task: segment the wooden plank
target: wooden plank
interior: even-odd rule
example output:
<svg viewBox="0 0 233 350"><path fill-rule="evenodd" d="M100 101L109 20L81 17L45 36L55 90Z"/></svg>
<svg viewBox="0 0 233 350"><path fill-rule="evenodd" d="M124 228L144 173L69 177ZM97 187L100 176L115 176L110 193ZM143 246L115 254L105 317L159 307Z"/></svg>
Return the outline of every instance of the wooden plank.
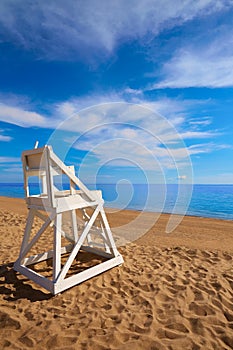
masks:
<svg viewBox="0 0 233 350"><path fill-rule="evenodd" d="M42 167L38 169L30 168L29 170L29 168L26 170L27 176L41 176L45 175L45 168L42 168Z"/></svg>
<svg viewBox="0 0 233 350"><path fill-rule="evenodd" d="M25 266L41 262L45 260L47 260L53 257L53 250L48 250L50 251L45 252L35 255L31 256L27 258L24 258L22 262L22 265L26 265ZM73 249L74 245L72 244L70 244L61 248L61 255L69 252Z"/></svg>
<svg viewBox="0 0 233 350"><path fill-rule="evenodd" d="M33 170L38 169L38 170L40 169L42 164L41 163L43 152L39 152L39 153L28 154L25 156L27 165L29 169L35 169Z"/></svg>
<svg viewBox="0 0 233 350"><path fill-rule="evenodd" d="M52 214L50 213L55 213L56 211L56 209L54 208L49 207L51 206L44 206L42 202L42 205L29 204L27 203L28 208L38 210L42 210L46 212Z"/></svg>
<svg viewBox="0 0 233 350"><path fill-rule="evenodd" d="M123 259L121 255L118 256L97 265L79 273L73 276L69 277L54 284L54 294L56 294L76 285L84 281L102 273L114 267L122 264L123 263Z"/></svg>
<svg viewBox="0 0 233 350"><path fill-rule="evenodd" d="M48 147L46 147L43 155L45 159L46 172L47 190L49 200L50 204L51 207L55 208L56 206L54 195L53 184L53 179L51 167L51 163L50 159L51 155L50 148Z"/></svg>
<svg viewBox="0 0 233 350"><path fill-rule="evenodd" d="M88 223L85 227L82 233L74 247L74 248L62 269L58 277L58 280L60 280L64 279L73 261L76 256L86 237L98 214L100 209L101 205L98 205L93 214L89 222Z"/></svg>
<svg viewBox="0 0 233 350"><path fill-rule="evenodd" d="M50 218L50 216L46 222L45 222L37 233L23 250L20 256L20 260L25 257L28 252L29 252L32 247L38 240L41 235L49 225L51 221L54 218Z"/></svg>
<svg viewBox="0 0 233 350"><path fill-rule="evenodd" d="M90 200L95 201L96 201L96 199L86 186L82 183L80 179L76 177L68 167L59 159L53 151L51 151L50 154L51 159L62 169L64 173L87 195Z"/></svg>
<svg viewBox="0 0 233 350"><path fill-rule="evenodd" d="M22 152L22 156L32 155L40 153L43 153L44 149L49 146L42 146L44 147L36 148L37 149L33 148L35 149L26 150Z"/></svg>
<svg viewBox="0 0 233 350"><path fill-rule="evenodd" d="M57 212L62 212L71 210L75 209L79 209L89 207L96 206L100 203L98 201L94 202L88 202L83 199L80 195L73 195L75 196L71 196L63 198L58 198L57 201Z"/></svg>
<svg viewBox="0 0 233 350"><path fill-rule="evenodd" d="M115 256L117 256L119 254L116 247L115 242L113 238L111 230L109 225L108 222L106 215L103 208L100 210L100 214L101 214L106 232L106 238L109 240L111 249L113 250Z"/></svg>
<svg viewBox="0 0 233 350"><path fill-rule="evenodd" d="M54 230L54 238L53 257L53 280L55 281L57 278L60 272L61 268L61 230L62 218L62 214L57 214L55 219Z"/></svg>
<svg viewBox="0 0 233 350"><path fill-rule="evenodd" d="M29 279L33 281L37 284L49 291L49 292L54 293L54 285L52 281L36 272L30 269L25 266L15 263L14 266L14 270L18 271Z"/></svg>
<svg viewBox="0 0 233 350"><path fill-rule="evenodd" d="M90 246L82 245L80 249L81 250L92 253L96 255L104 257L110 259L108 258L112 258L115 256L111 253L109 253L105 251L91 247Z"/></svg>
<svg viewBox="0 0 233 350"><path fill-rule="evenodd" d="M103 224L102 219L100 224L101 226L102 235L101 235L103 240L105 249L107 253L111 253L112 250L111 243L109 240L107 234L106 236L105 228Z"/></svg>
<svg viewBox="0 0 233 350"><path fill-rule="evenodd" d="M19 257L20 260L22 256L22 254L24 250L27 246L29 241L31 230L33 223L35 214L35 210L30 208L28 216L24 233L23 240L21 246Z"/></svg>
<svg viewBox="0 0 233 350"><path fill-rule="evenodd" d="M29 192L28 179L26 172L26 160L24 155L23 157L23 153L21 157L23 167L24 179L24 186L25 196L27 197L29 196Z"/></svg>
<svg viewBox="0 0 233 350"><path fill-rule="evenodd" d="M103 243L99 243L92 240L88 241L88 244L93 247L98 248L105 248L105 245Z"/></svg>
<svg viewBox="0 0 233 350"><path fill-rule="evenodd" d="M77 219L76 210L74 209L72 210L71 211L71 217L72 225L72 229L74 240L76 243L78 239Z"/></svg>
<svg viewBox="0 0 233 350"><path fill-rule="evenodd" d="M47 183L46 176L46 172L41 173L43 174L40 173L39 175L42 183L42 192L43 194L47 194Z"/></svg>
<svg viewBox="0 0 233 350"><path fill-rule="evenodd" d="M41 220L45 222L47 220L48 216L45 215L40 212L41 211L36 210L35 215L41 219Z"/></svg>
<svg viewBox="0 0 233 350"><path fill-rule="evenodd" d="M43 209L43 207L50 207L51 209L51 206L47 195L40 196L39 194L38 196L34 195L36 196L31 196L27 198L26 199L26 203L31 206L32 206L32 205L40 207Z"/></svg>

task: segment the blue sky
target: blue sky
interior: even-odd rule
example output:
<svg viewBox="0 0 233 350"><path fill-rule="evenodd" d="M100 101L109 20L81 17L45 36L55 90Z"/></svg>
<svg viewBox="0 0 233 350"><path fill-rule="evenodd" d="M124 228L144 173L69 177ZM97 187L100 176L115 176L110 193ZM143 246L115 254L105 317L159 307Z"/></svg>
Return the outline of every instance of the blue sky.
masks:
<svg viewBox="0 0 233 350"><path fill-rule="evenodd" d="M0 182L22 182L20 154L23 150L33 148L35 141L39 140L41 146L48 143L52 144L56 153L69 164L74 164L81 178L87 183L94 182L113 183L124 179L136 183L144 182L233 183L233 173L233 1L210 0L190 1L150 0L130 1L90 1L29 1L1 0L0 8Z"/></svg>

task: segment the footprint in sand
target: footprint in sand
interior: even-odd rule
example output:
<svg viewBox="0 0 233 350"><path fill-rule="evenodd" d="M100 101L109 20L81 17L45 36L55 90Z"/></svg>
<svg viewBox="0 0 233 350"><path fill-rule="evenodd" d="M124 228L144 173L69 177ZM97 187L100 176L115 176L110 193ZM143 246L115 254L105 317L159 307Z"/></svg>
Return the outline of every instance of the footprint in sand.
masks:
<svg viewBox="0 0 233 350"><path fill-rule="evenodd" d="M23 345L25 349L27 347L32 348L34 347L34 343L32 339L31 339L25 335L24 335L20 337L19 340Z"/></svg>
<svg viewBox="0 0 233 350"><path fill-rule="evenodd" d="M1 311L0 312L0 329L17 330L21 328L21 324L16 320L6 313Z"/></svg>
<svg viewBox="0 0 233 350"><path fill-rule="evenodd" d="M193 312L195 315L200 316L204 316L211 315L215 314L215 313L212 308L205 304L199 304L196 302L191 302L189 306L189 310Z"/></svg>

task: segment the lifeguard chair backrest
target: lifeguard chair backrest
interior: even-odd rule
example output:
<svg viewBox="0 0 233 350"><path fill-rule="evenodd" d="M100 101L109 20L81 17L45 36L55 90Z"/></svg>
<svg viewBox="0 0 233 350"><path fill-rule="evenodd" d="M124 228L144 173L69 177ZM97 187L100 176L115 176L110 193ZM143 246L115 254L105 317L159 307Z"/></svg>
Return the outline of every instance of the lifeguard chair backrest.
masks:
<svg viewBox="0 0 233 350"><path fill-rule="evenodd" d="M28 178L31 176L36 176L40 178L42 186L42 191L41 195L48 198L49 204L53 209L56 205L54 191L54 187L55 189L53 178L54 175L63 174L69 178L70 182L70 194L74 193L76 185L79 188L81 192L89 198L90 201L95 201L100 199L82 183L75 175L74 166L66 166L56 155L53 151L51 146L47 145L41 148L29 150L22 153L22 157L24 176L24 185L25 193L26 197L30 197L30 193L29 189Z"/></svg>
<svg viewBox="0 0 233 350"><path fill-rule="evenodd" d="M24 185L25 195L27 198L31 196L30 194L29 183L28 181L30 176L35 176L39 178L42 185L40 189L41 191L40 195L48 198L49 204L53 208L55 204L53 189L53 182L52 169L50 157L51 147L47 145L41 148L24 151L22 154L22 158L24 177Z"/></svg>

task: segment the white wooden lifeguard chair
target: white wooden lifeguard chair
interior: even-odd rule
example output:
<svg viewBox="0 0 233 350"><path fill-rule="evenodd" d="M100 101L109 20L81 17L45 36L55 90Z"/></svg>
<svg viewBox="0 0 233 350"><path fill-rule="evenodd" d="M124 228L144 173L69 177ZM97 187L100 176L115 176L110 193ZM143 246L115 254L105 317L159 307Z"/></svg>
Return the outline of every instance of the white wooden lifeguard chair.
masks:
<svg viewBox="0 0 233 350"><path fill-rule="evenodd" d="M65 165L54 153L51 146L47 146L22 152L22 158L24 177L25 198L29 211L23 239L19 256L13 268L55 295L94 276L123 263L123 259L117 249L104 211L101 191L90 191L75 175L74 167ZM88 252L101 257L101 261L96 265L77 271L79 255ZM37 176L42 187L38 195L31 195L29 178ZM69 190L59 190L56 186L55 180L57 176L66 176L69 180ZM52 265L52 275L44 276L40 269L34 267L41 262L47 260L47 264ZM50 238L51 249L43 251L47 236L43 237L52 226L53 228ZM37 233L33 224L36 218L44 222ZM70 217L69 233L64 227L64 218L68 213ZM35 250L35 245L39 250L33 256L31 251ZM62 245L68 240L69 245ZM93 236L99 236L94 241Z"/></svg>

